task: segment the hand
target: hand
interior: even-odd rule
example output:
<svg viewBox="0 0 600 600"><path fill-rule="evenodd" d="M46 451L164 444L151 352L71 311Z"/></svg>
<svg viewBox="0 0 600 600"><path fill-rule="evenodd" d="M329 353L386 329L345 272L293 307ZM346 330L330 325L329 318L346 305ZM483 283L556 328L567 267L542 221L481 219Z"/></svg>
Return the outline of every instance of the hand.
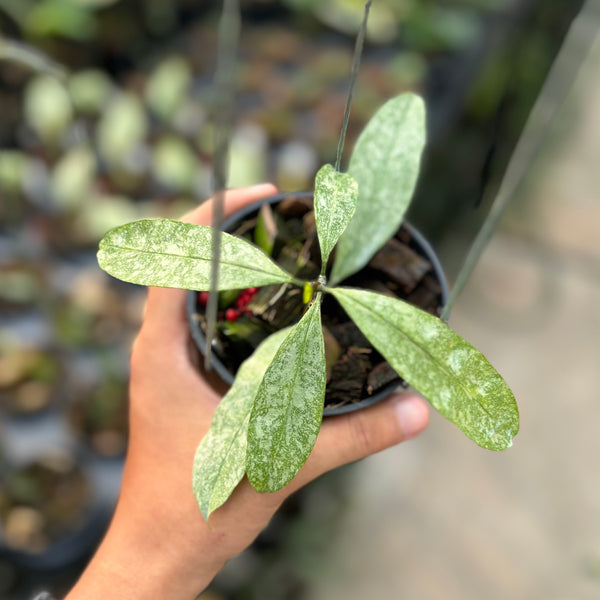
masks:
<svg viewBox="0 0 600 600"><path fill-rule="evenodd" d="M293 481L281 491L273 494L258 494L245 479L224 506L211 515L210 526L205 523L194 498L191 482L193 458L197 445L210 426L211 418L220 398L199 373L191 346L185 312L185 291L150 288L142 326L134 344L131 359L130 405L130 436L121 493L113 520L101 547L67 600L110 598L114 600L155 597L173 600L193 600L210 582L227 560L247 547L266 525L283 500L294 491L329 470L367 456L415 436L427 426L428 406L416 395L396 395L368 409L325 420L311 456ZM230 214L247 204L278 192L271 184L226 192L226 214ZM211 203L207 202L187 216L186 221L209 225L211 217Z"/></svg>

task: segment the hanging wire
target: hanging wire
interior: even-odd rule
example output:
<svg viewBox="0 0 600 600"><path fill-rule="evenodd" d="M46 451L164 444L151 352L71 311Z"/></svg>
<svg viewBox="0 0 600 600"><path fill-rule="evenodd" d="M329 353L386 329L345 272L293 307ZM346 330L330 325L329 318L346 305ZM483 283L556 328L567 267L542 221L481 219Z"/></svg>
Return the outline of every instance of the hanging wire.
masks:
<svg viewBox="0 0 600 600"><path fill-rule="evenodd" d="M220 266L221 240L221 227L224 215L224 198L227 179L229 152L231 137L234 105L236 70L241 24L240 8L238 0L225 0L218 33L218 55L214 81L215 85L213 100L214 143L213 172L212 252L209 298L206 309L206 340L205 367L207 371L211 368L210 363L211 345L215 334L218 308L218 286Z"/></svg>
<svg viewBox="0 0 600 600"><path fill-rule="evenodd" d="M337 149L335 168L336 172L340 170L341 160L349 119L351 104L354 90L358 75L361 60L369 13L372 4L372 0L370 0L365 4L363 20L356 40L353 59L350 84L340 136Z"/></svg>

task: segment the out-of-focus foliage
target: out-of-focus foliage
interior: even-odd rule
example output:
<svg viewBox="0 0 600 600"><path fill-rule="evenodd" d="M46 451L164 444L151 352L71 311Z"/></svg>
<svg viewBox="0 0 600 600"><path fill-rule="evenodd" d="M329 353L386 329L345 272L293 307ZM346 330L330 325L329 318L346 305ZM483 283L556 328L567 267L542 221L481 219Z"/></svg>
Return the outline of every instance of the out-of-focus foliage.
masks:
<svg viewBox="0 0 600 600"><path fill-rule="evenodd" d="M24 118L34 131L45 143L52 144L58 143L60 137L72 120L72 105L68 94L64 86L54 77L47 75L40 75L31 81L25 92L24 105Z"/></svg>
<svg viewBox="0 0 600 600"><path fill-rule="evenodd" d="M101 116L98 125L96 142L101 156L109 165L134 171L141 171L144 167L142 154L140 148L148 133L148 119L142 103L138 96L128 92L115 94Z"/></svg>
<svg viewBox="0 0 600 600"><path fill-rule="evenodd" d="M192 82L192 73L190 64L186 59L180 56L174 56L163 59L152 74L146 85L145 96L148 105L157 116L168 121L173 117L184 101Z"/></svg>
<svg viewBox="0 0 600 600"><path fill-rule="evenodd" d="M105 106L114 87L109 77L103 71L96 69L90 69L73 73L69 78L68 83L68 88L71 100L76 110L84 115L96 116L101 113Z"/></svg>
<svg viewBox="0 0 600 600"><path fill-rule="evenodd" d="M0 0L0 355L4 359L23 348L54 357L71 385L91 369L94 381L109 380L114 374L105 364L105 354L118 358L124 365L144 294L99 275L93 256L98 239L111 227L142 217L178 217L209 195L213 137L210 106L219 0ZM500 175L529 109L580 0L375 0L348 132L346 162L358 132L384 100L404 91L422 92L428 103L428 146L410 218L435 233L486 212L474 210L487 183ZM229 182L236 187L272 179L283 191L310 187L319 164L333 161L343 113L355 31L363 11L363 0L242 0L243 26ZM262 585L265 598L285 579L300 585L295 553L285 562L277 549L277 565L270 570L252 563L246 574L220 578L219 587L232 597L253 596ZM54 394L53 382L28 379L18 384L17 401L35 412ZM83 415L95 410L97 398L82 393ZM336 492L325 505L334 506L341 495Z"/></svg>
<svg viewBox="0 0 600 600"><path fill-rule="evenodd" d="M424 50L440 50L458 48L468 46L480 31L478 20L481 12L502 10L510 5L510 0L460 0L442 3L430 0L380 0L372 4L367 33L369 41L380 43L392 42L402 36L408 45ZM358 31L362 18L365 0L285 0L286 4L295 10L309 12L324 23L344 33L354 34Z"/></svg>
<svg viewBox="0 0 600 600"><path fill-rule="evenodd" d="M98 24L94 14L96 9L111 5L120 0L4 0L2 9L18 22L25 32L29 35L40 37L51 35L58 35L75 40L83 41L91 39L97 32Z"/></svg>

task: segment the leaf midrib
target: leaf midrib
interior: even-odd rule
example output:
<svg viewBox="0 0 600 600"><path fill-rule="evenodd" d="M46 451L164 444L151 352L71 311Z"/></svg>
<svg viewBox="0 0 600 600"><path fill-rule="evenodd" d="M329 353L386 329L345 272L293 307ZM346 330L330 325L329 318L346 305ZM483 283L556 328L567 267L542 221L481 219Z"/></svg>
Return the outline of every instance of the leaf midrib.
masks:
<svg viewBox="0 0 600 600"><path fill-rule="evenodd" d="M214 497L214 492L216 488L216 482L218 482L222 471L233 446L238 437L239 433L244 427L245 422L250 419L249 418L251 410L245 412L246 414L243 420L239 426L235 429L235 433L231 436L231 440L226 449L226 451L223 456L224 457L219 464L216 476L213 481L212 491L209 499L208 506L208 514L212 513L211 507L212 501Z"/></svg>
<svg viewBox="0 0 600 600"><path fill-rule="evenodd" d="M301 359L296 362L297 367L294 371L294 373L291 383L290 391L294 389L298 375L303 363ZM302 348L306 348L306 343L311 325L312 325L313 316L311 313L310 320L307 325L303 342ZM284 424L286 424L291 420L290 417L292 402L288 400L284 420ZM284 432L287 431L287 427L282 427L281 433L278 437L279 442L283 441ZM274 450L270 452L271 463L273 462L274 454ZM305 351L301 351L300 358L301 358ZM289 398L291 400L293 393L290 393ZM275 444L271 448L276 449Z"/></svg>
<svg viewBox="0 0 600 600"><path fill-rule="evenodd" d="M379 174L383 172L390 172L389 165L394 163L397 159L394 155L393 159L391 153L385 153L383 160L379 156L379 160L371 161L370 159L368 163L362 163L367 165L370 171L374 163L379 167L374 173L373 179L374 183L373 188L376 189L376 194L381 192L381 187L385 185L385 177L378 177ZM407 115L411 106L408 102L402 108L402 116L397 120L403 123L407 120ZM349 174L353 176L352 159L348 169Z"/></svg>
<svg viewBox="0 0 600 600"><path fill-rule="evenodd" d="M134 252L138 254L155 255L200 261L210 263L211 259L197 256L177 254L157 251L153 251L136 248L132 248L121 245L107 244L102 245L101 250L105 250L106 248L115 249L122 251L127 251ZM252 271L258 273L277 276L279 274L269 271L221 259L221 265L225 265L235 267L242 268L247 271ZM288 279L283 281L292 281L292 276L273 263L276 268L280 269L283 274L288 275Z"/></svg>
<svg viewBox="0 0 600 600"><path fill-rule="evenodd" d="M329 216L326 235L327 237L326 241L328 247L327 256L323 256L323 262L327 263L331 251L332 243L331 245L332 231L332 227L334 212L337 208L339 204L338 200L340 195L340 191L337 187L333 195L333 198L329 212Z"/></svg>
<svg viewBox="0 0 600 600"><path fill-rule="evenodd" d="M481 408L492 420L497 421L497 419L492 414L482 403L476 394L462 384L459 377L451 371L449 371L445 365L438 360L423 346L413 339L410 335L390 321L383 321L390 324L393 328L409 340L413 344L423 351L440 369L444 373L457 382L459 386L471 400L475 400ZM385 320L380 315L380 314L374 311L368 306L359 301L354 298L350 299L364 308L370 313L380 320Z"/></svg>

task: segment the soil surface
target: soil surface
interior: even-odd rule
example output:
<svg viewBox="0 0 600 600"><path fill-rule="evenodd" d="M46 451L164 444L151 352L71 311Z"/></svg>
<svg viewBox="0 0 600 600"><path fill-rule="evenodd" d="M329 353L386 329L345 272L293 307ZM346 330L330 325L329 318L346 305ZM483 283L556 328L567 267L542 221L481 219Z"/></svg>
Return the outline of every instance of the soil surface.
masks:
<svg viewBox="0 0 600 600"><path fill-rule="evenodd" d="M327 362L327 384L325 402L327 408L339 407L367 399L387 388L399 386L404 382L375 349L332 297L326 294L322 306L323 327ZM220 294L217 337L213 345L215 353L231 373L235 373L241 364L268 335L299 320L305 308L301 289L288 283ZM272 248L271 255L275 261L298 278L315 280L320 273L320 255L311 198L292 195L273 207L267 204L230 229L234 234L265 247ZM438 314L442 303L441 284L432 264L407 226L403 226L375 255L366 267L343 282L344 286L365 288L407 301L433 314ZM203 316L208 294L198 293L195 318L204 334L207 325Z"/></svg>

